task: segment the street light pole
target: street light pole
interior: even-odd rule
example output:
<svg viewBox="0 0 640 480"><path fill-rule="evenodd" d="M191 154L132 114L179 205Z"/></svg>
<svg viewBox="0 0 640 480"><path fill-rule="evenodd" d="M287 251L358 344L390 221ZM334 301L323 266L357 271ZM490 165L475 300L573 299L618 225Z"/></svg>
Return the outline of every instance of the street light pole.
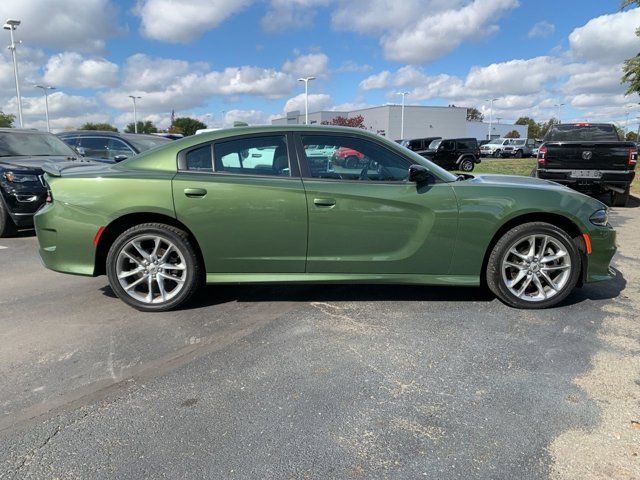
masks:
<svg viewBox="0 0 640 480"><path fill-rule="evenodd" d="M314 80L315 80L315 77L311 76L307 77L299 78L298 81L304 82L305 86L305 125L309 125L308 112L308 85L309 81Z"/></svg>
<svg viewBox="0 0 640 480"><path fill-rule="evenodd" d="M557 111L557 115L556 117L559 125L561 123L560 116L560 111L561 107L565 105L564 103L560 103L553 106L556 107Z"/></svg>
<svg viewBox="0 0 640 480"><path fill-rule="evenodd" d="M404 141L404 127L405 105L405 97L410 93L408 92L398 92L395 94L403 96L402 97L401 110L401 132L400 139Z"/></svg>
<svg viewBox="0 0 640 480"><path fill-rule="evenodd" d="M19 79L18 63L17 62L16 46L14 38L14 31L21 22L20 20L8 19L7 20L3 27L5 30L9 30L10 33L11 43L8 48L11 50L13 62L15 79L15 84L17 101L19 122L22 129L24 127L23 118L21 99Z"/></svg>
<svg viewBox="0 0 640 480"><path fill-rule="evenodd" d="M129 95L129 98L131 98L133 102L134 125L134 133L138 134L137 123L137 113L136 100L142 98L139 96Z"/></svg>
<svg viewBox="0 0 640 480"><path fill-rule="evenodd" d="M37 88L42 89L45 99L45 111L46 117L47 131L51 133L49 115L48 99L48 95L47 90L52 90L56 88L52 86L36 85L34 86Z"/></svg>
<svg viewBox="0 0 640 480"><path fill-rule="evenodd" d="M490 102L490 114L489 125L488 140L491 140L492 130L492 118L493 102L498 100L498 98L492 98L490 99L485 100L489 102Z"/></svg>

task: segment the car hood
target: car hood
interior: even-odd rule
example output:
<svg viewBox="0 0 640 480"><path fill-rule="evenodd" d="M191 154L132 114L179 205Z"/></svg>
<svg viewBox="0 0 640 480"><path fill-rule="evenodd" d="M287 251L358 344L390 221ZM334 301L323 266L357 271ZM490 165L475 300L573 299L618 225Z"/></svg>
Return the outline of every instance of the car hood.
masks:
<svg viewBox="0 0 640 480"><path fill-rule="evenodd" d="M25 156L17 156L13 157L0 157L0 166L7 169L19 167L27 169L41 170L45 162L67 162L73 159L75 157L59 156L35 156L31 157Z"/></svg>
<svg viewBox="0 0 640 480"><path fill-rule="evenodd" d="M522 187L541 189L549 189L573 192L571 189L558 183L551 181L533 177L509 175L491 174L482 174L478 175L473 175L473 178L463 181L471 184L491 186Z"/></svg>

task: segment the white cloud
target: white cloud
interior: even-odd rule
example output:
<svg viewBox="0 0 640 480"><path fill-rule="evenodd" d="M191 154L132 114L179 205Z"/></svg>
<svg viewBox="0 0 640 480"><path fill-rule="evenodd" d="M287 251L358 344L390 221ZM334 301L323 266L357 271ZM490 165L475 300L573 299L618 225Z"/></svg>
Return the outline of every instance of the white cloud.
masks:
<svg viewBox="0 0 640 480"><path fill-rule="evenodd" d="M282 71L289 73L297 77L313 76L318 77L325 76L328 70L328 56L322 53L314 53L306 55L298 55L292 60L287 60L282 67Z"/></svg>
<svg viewBox="0 0 640 480"><path fill-rule="evenodd" d="M261 21L263 29L270 32L280 32L285 30L294 28L298 29L310 25L316 16L315 7L324 6L330 4L333 0L271 0L269 8Z"/></svg>
<svg viewBox="0 0 640 480"><path fill-rule="evenodd" d="M534 38L547 38L555 32L555 25L545 20L543 20L534 24L531 28L528 33L528 37L533 39Z"/></svg>
<svg viewBox="0 0 640 480"><path fill-rule="evenodd" d="M309 94L308 99L308 104L309 112L313 112L317 111L330 109L333 104L333 102L330 96L326 94ZM300 94L287 100L283 109L284 113L298 110L304 113L305 107L305 93Z"/></svg>
<svg viewBox="0 0 640 480"><path fill-rule="evenodd" d="M591 20L583 26L575 29L569 36L570 54L576 59L596 61L606 64L614 64L636 55L640 49L640 39L634 34L640 23L640 8L598 17Z"/></svg>
<svg viewBox="0 0 640 480"><path fill-rule="evenodd" d="M236 121L246 122L250 125L261 125L270 123L271 117L263 111L255 110L244 110L234 109L226 112L222 123L226 126L231 126Z"/></svg>
<svg viewBox="0 0 640 480"><path fill-rule="evenodd" d="M207 64L201 63L192 63L182 60L150 57L144 54L135 54L126 59L124 70L124 87L132 89L139 89L144 91L165 89L164 88L174 82L179 78L193 73L200 74L205 73L209 69Z"/></svg>
<svg viewBox="0 0 640 480"><path fill-rule="evenodd" d="M361 73L366 72L372 70L372 66L368 64L360 64L352 60L347 60L342 63L335 71L340 73L343 72L347 73L356 72Z"/></svg>
<svg viewBox="0 0 640 480"><path fill-rule="evenodd" d="M46 65L43 79L45 83L58 87L80 88L92 88L96 89L116 85L118 78L118 65L101 58L85 58L80 54L73 52L64 52L50 57Z"/></svg>
<svg viewBox="0 0 640 480"><path fill-rule="evenodd" d="M27 44L40 46L48 48L59 48L80 51L99 51L104 49L105 40L121 33L122 29L115 23L116 7L108 0L3 0L0 4L0 19L15 18L23 21L16 31L17 39L22 40Z"/></svg>
<svg viewBox="0 0 640 480"><path fill-rule="evenodd" d="M250 4L252 0L191 0L187 2L180 0L143 0L138 3L134 13L141 18L141 32L145 37L172 43L186 43L198 37L208 30L216 28L223 21L242 10Z"/></svg>
<svg viewBox="0 0 640 480"><path fill-rule="evenodd" d="M377 74L374 74L366 78L360 82L359 87L363 90L371 90L376 89L387 88L389 85L391 74L390 72L385 70Z"/></svg>

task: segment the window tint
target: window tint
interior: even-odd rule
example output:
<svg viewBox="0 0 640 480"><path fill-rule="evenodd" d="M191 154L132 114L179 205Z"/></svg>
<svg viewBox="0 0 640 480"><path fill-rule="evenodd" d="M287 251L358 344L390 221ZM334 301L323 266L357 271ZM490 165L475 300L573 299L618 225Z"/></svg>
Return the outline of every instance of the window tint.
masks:
<svg viewBox="0 0 640 480"><path fill-rule="evenodd" d="M554 125L544 138L544 141L619 141L618 135L613 125L570 124Z"/></svg>
<svg viewBox="0 0 640 480"><path fill-rule="evenodd" d="M215 170L219 172L226 172L238 174L259 175L290 176L286 139L285 135L263 136L244 138L230 141L218 142L214 144Z"/></svg>
<svg viewBox="0 0 640 480"><path fill-rule="evenodd" d="M457 148L460 149L467 149L465 150L473 149L477 148L477 143L471 139L467 139L463 140L457 140Z"/></svg>
<svg viewBox="0 0 640 480"><path fill-rule="evenodd" d="M211 145L206 145L190 151L186 154L185 161L187 170L202 171L212 171L212 164Z"/></svg>
<svg viewBox="0 0 640 480"><path fill-rule="evenodd" d="M423 149L423 144L422 140L411 140L408 145L409 149L414 150L414 151Z"/></svg>
<svg viewBox="0 0 640 480"><path fill-rule="evenodd" d="M105 138L93 137L82 137L80 141L80 145L84 150L84 156L104 159L108 159L109 157L108 149L109 139Z"/></svg>
<svg viewBox="0 0 640 480"><path fill-rule="evenodd" d="M111 160L115 160L115 156L122 156L131 157L136 153L122 141L118 139L109 139L108 144L108 155Z"/></svg>
<svg viewBox="0 0 640 480"><path fill-rule="evenodd" d="M408 177L408 169L411 161L372 141L355 137L324 135L304 135L302 139L308 164L313 178L371 181L405 181ZM314 155L311 146L316 144L323 144L325 148L325 155Z"/></svg>
<svg viewBox="0 0 640 480"><path fill-rule="evenodd" d="M451 140L443 140L440 145L444 151L450 151L455 149L455 141Z"/></svg>

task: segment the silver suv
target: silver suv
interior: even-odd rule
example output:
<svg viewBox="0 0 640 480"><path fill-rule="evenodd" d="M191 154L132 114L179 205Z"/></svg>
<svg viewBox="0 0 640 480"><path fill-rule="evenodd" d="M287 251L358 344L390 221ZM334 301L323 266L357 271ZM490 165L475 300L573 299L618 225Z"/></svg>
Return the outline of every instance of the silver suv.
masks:
<svg viewBox="0 0 640 480"><path fill-rule="evenodd" d="M502 151L502 157L513 157L517 158L530 157L533 155L533 150L535 147L535 139L511 139L507 145L505 145Z"/></svg>
<svg viewBox="0 0 640 480"><path fill-rule="evenodd" d="M497 138L499 139L494 139L480 147L481 156L487 156L500 157L506 145L508 145L511 139L503 138Z"/></svg>

